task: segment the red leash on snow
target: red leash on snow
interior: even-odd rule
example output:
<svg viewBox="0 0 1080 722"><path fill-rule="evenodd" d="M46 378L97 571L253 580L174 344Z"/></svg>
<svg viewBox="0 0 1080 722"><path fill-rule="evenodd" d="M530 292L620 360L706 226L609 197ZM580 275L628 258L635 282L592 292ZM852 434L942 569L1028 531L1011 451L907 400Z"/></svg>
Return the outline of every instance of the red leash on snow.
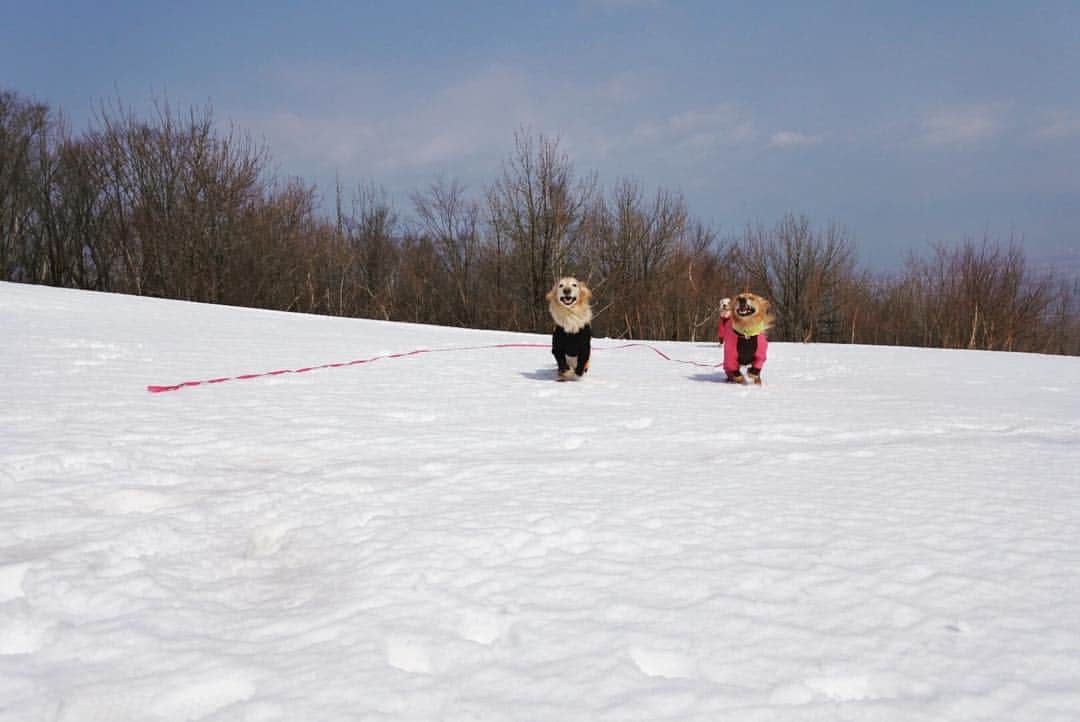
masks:
<svg viewBox="0 0 1080 722"><path fill-rule="evenodd" d="M171 385L148 385L146 390L152 393L159 393L178 390L187 387L216 384L236 380L245 380L278 375L303 373L323 369L344 367L369 363L385 359L395 359L432 353L514 348L548 348L551 344L543 343L504 343L499 344L465 347L455 347L435 349L417 349L410 351L376 356L368 358L336 363L330 363L293 369L282 369L268 372L250 373L240 375L193 381L187 381ZM714 365L688 360L675 359L650 344L634 342L612 347L596 347L592 350L617 350L639 347L650 349L666 361L713 369Z"/></svg>

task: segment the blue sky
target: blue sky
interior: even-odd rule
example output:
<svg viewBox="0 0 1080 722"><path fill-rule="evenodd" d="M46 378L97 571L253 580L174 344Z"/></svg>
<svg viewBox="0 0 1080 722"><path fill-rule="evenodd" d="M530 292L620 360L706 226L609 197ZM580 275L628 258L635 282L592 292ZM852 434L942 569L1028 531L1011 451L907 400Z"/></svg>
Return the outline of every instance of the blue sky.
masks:
<svg viewBox="0 0 1080 722"><path fill-rule="evenodd" d="M349 189L366 182L385 187L407 212L407 194L439 178L460 180L478 195L497 177L520 127L558 138L580 174L595 171L606 188L624 177L682 192L695 215L716 226L722 236L736 235L749 223L771 225L787 212L806 214L816 226L839 222L854 236L865 265L887 269L933 241L1023 237L1032 261L1080 257L1080 2L679 2L660 0L560 0L529 2L85 2L7 2L0 25L0 86L63 110L76 128L86 127L97 104L118 99L147 115L156 97L178 107L212 105L215 117L267 143L278 176L302 176L330 198L336 176Z"/></svg>

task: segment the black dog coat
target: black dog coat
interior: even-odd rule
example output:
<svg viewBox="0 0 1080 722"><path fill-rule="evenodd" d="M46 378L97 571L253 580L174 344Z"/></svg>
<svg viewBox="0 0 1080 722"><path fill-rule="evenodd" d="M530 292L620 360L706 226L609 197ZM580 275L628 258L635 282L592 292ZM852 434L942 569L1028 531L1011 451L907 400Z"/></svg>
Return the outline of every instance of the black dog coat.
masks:
<svg viewBox="0 0 1080 722"><path fill-rule="evenodd" d="M560 373L570 369L567 357L576 358L574 371L579 376L584 375L588 368L588 364L591 352L591 326L587 324L577 333L568 333L560 326L556 325L552 339L552 353L555 358Z"/></svg>

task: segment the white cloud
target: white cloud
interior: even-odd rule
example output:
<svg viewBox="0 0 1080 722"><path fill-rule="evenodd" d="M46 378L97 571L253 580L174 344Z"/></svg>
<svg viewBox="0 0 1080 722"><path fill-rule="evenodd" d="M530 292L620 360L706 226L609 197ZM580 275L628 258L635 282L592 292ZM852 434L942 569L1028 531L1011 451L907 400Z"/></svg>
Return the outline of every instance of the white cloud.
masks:
<svg viewBox="0 0 1080 722"><path fill-rule="evenodd" d="M633 107L655 93L659 81L647 73L620 74L586 83L567 82L531 76L518 66L491 66L440 89L405 96L394 92L394 84L364 74L353 83L338 70L335 77L325 79L326 68L311 69L318 77L306 85L301 72L289 75L290 95L301 95L306 102L289 101L288 110L259 115L248 113L241 124L266 137L274 155L328 173L384 179L392 184L441 173L456 177L495 177L501 161L512 151L514 130L523 127L560 139L560 147L586 170L595 168L602 160L658 152L675 157L699 157L720 148L749 144L759 137L748 112L733 104L685 111L647 122L628 123Z"/></svg>
<svg viewBox="0 0 1080 722"><path fill-rule="evenodd" d="M759 131L748 108L736 103L720 103L643 120L642 114L655 112L657 105L649 100L666 89L662 79L648 72L624 73L580 81L538 76L517 65L497 64L441 85L429 78L428 87L401 84L399 74L313 66L276 74L273 79L282 95L276 106L263 112L250 109L230 114L238 125L265 139L274 158L286 171L317 182L324 191L338 174L348 187L354 179L374 180L392 190L407 190L442 174L470 184L490 182L513 150L514 131L523 127L556 139L581 172L607 169L612 173L646 174L658 161L666 167L690 168L723 152L771 142L769 136ZM786 131L771 136L773 145L788 146L818 142L814 136Z"/></svg>
<svg viewBox="0 0 1080 722"><path fill-rule="evenodd" d="M586 6L598 7L615 10L622 9L642 7L655 7L661 4L660 0L584 0Z"/></svg>
<svg viewBox="0 0 1080 722"><path fill-rule="evenodd" d="M999 105L984 105L942 108L925 113L920 122L920 141L930 145L970 145L988 140L998 135L1004 127L1004 108Z"/></svg>
<svg viewBox="0 0 1080 722"><path fill-rule="evenodd" d="M598 98L607 102L617 104L623 104L638 100L649 94L656 85L656 81L642 74L632 73L621 73L598 83L593 92Z"/></svg>
<svg viewBox="0 0 1080 722"><path fill-rule="evenodd" d="M284 110L264 114L244 113L243 124L265 137L276 156L288 157L319 168L381 177L462 163L468 158L509 147L514 129L524 124L536 124L535 102L530 98L527 79L515 69L494 66L434 93L428 97L410 98L374 88L369 79L359 79L355 86L364 90L350 94L350 83L341 78L322 84L331 91L313 95L308 103L290 103L304 110Z"/></svg>
<svg viewBox="0 0 1080 722"><path fill-rule="evenodd" d="M630 133L630 141L636 145L647 145L696 148L701 149L723 145L740 145L753 141L757 136L757 132L748 116L734 105L725 105L705 110L691 110L669 116L660 120L639 124Z"/></svg>
<svg viewBox="0 0 1080 722"><path fill-rule="evenodd" d="M813 145L821 143L821 136L809 135L800 132L792 131L780 131L771 135L769 141L769 146L776 148L788 148Z"/></svg>
<svg viewBox="0 0 1080 722"><path fill-rule="evenodd" d="M1033 133L1034 137L1039 140L1060 140L1080 136L1080 114L1068 111L1057 110L1043 113L1039 122Z"/></svg>

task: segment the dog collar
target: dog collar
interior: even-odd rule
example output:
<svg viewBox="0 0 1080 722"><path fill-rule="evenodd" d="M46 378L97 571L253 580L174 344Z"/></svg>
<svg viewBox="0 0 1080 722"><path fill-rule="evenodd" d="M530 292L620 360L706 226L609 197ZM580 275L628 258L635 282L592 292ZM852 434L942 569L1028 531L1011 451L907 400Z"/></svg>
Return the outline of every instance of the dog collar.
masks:
<svg viewBox="0 0 1080 722"><path fill-rule="evenodd" d="M735 329L736 333L745 337L748 338L759 335L766 330L766 324L762 322L752 327L744 330Z"/></svg>

